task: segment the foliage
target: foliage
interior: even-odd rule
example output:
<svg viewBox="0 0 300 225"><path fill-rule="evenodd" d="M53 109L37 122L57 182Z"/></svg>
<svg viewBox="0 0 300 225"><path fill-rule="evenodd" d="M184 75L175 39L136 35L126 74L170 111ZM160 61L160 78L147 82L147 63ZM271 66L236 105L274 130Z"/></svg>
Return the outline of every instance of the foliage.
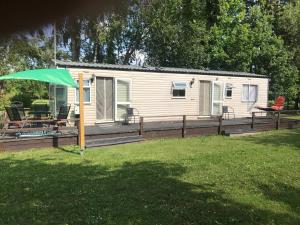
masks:
<svg viewBox="0 0 300 225"><path fill-rule="evenodd" d="M279 32L285 41L287 47L289 51L291 51L294 55L293 60L293 64L297 67L298 71L297 78L298 79L297 92L298 94L295 100L295 108L299 108L298 104L300 103L300 44L299 46L300 40L300 1L298 0L293 3L291 3L285 6L284 11L282 17L279 18L280 30Z"/></svg>
<svg viewBox="0 0 300 225"><path fill-rule="evenodd" d="M144 24L140 16L140 1L136 0L133 0L128 8L118 12L106 12L100 15L94 16L67 17L62 22L58 23L58 38L59 36L61 50L65 49L67 54L60 55L58 56L65 59L68 58L74 61L82 60L82 61L102 63L121 64L130 64L135 58L136 50L141 50L142 40L144 33Z"/></svg>
<svg viewBox="0 0 300 225"><path fill-rule="evenodd" d="M181 0L131 0L128 7L118 11L106 11L99 15L85 15L69 16L56 23L57 33L57 59L98 63L127 64L174 67L226 70L250 72L268 75L270 79L270 99L274 99L278 95L285 95L288 101L294 101L297 107L300 100L300 62L300 49L299 45L300 29L300 0L277 0L273 1L265 0ZM52 46L53 36L45 34L42 30L39 32L15 35L10 38L0 41L0 55L3 59L0 63L0 74L32 68L41 67L47 67L52 57ZM28 98L38 98L45 97L44 86L36 83L26 83L14 86L8 83L6 93L0 101L7 102L14 96L17 100L24 96L17 93L30 93L22 101ZM33 85L34 88L23 89ZM51 30L51 26L45 30Z"/></svg>
<svg viewBox="0 0 300 225"><path fill-rule="evenodd" d="M89 150L81 157L78 150L71 147L53 150L38 150L19 153L0 154L0 200L0 224L32 224L62 224L151 225L155 224L168 225L196 224L215 225L243 225L298 225L300 216L299 206L300 198L299 190L300 152L300 129L264 133L250 137L237 138L215 137L200 137L181 139L155 140L137 144L123 145Z"/></svg>
<svg viewBox="0 0 300 225"><path fill-rule="evenodd" d="M242 2L238 0L232 0L228 1L219 1L220 14L215 25L211 27L210 40L210 45L209 54L211 57L210 68L221 70L233 70L249 72L253 72L270 76L271 80L270 85L270 89L272 98L281 95L291 98L295 97L297 90L297 68L292 65L292 54L285 48L283 40L275 34L273 30L271 16L263 13L260 6L254 5L246 11L246 5Z"/></svg>
<svg viewBox="0 0 300 225"><path fill-rule="evenodd" d="M208 37L207 35L204 11L204 2L197 0L162 0L164 1L155 2L144 10L144 14L147 33L145 37L145 51L147 55L147 63L151 65L160 66L177 67L204 68L206 65L208 60L208 56L205 51L207 44Z"/></svg>
<svg viewBox="0 0 300 225"><path fill-rule="evenodd" d="M0 55L2 56L2 60L0 63L0 74L2 75L14 72L37 68L44 68L50 65L53 54L51 38L47 37L43 32L37 32L32 34L28 33L24 34L17 34L2 40L0 44ZM1 82L3 94L0 104L0 110L5 105L9 104L10 101L22 101L26 107L30 106L32 100L44 97L47 97L47 85L39 82L31 81L7 81Z"/></svg>
<svg viewBox="0 0 300 225"><path fill-rule="evenodd" d="M45 104L49 105L49 100L47 99L37 99L39 100L34 100L32 103L32 105L45 105Z"/></svg>

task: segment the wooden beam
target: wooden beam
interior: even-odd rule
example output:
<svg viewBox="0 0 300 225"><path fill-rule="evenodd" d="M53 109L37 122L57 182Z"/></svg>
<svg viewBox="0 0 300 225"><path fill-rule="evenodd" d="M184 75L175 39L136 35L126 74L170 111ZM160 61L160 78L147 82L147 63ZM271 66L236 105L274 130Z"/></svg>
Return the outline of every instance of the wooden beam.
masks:
<svg viewBox="0 0 300 225"><path fill-rule="evenodd" d="M221 116L218 117L219 122L218 131L218 135L221 135L222 133L222 128L223 124L222 123L223 117Z"/></svg>
<svg viewBox="0 0 300 225"><path fill-rule="evenodd" d="M276 123L276 129L277 131L280 127L280 111L277 112Z"/></svg>
<svg viewBox="0 0 300 225"><path fill-rule="evenodd" d="M183 121L182 134L182 138L185 138L186 134L186 115L183 115Z"/></svg>
<svg viewBox="0 0 300 225"><path fill-rule="evenodd" d="M144 117L140 117L140 123L139 121L140 126L139 133L140 136L143 135L144 123Z"/></svg>
<svg viewBox="0 0 300 225"><path fill-rule="evenodd" d="M255 112L252 112L252 116L251 125L251 129L254 129L255 117Z"/></svg>
<svg viewBox="0 0 300 225"><path fill-rule="evenodd" d="M83 74L81 73L79 73L79 108L80 114L79 131L79 141L80 149L82 152L85 148L85 138L84 121L84 96L83 83Z"/></svg>

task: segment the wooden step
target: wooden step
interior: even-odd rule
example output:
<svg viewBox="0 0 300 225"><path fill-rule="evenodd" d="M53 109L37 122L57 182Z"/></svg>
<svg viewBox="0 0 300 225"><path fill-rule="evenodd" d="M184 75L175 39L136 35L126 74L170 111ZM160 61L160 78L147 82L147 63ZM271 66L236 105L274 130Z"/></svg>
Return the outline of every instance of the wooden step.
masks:
<svg viewBox="0 0 300 225"><path fill-rule="evenodd" d="M141 136L137 135L133 136L127 136L121 137L107 138L97 139L87 140L86 143L86 147L88 148L97 147L108 146L113 145L130 143L143 141L145 139Z"/></svg>
<svg viewBox="0 0 300 225"><path fill-rule="evenodd" d="M222 135L231 137L248 136L260 133L255 129L228 129L230 130L226 130L222 131Z"/></svg>

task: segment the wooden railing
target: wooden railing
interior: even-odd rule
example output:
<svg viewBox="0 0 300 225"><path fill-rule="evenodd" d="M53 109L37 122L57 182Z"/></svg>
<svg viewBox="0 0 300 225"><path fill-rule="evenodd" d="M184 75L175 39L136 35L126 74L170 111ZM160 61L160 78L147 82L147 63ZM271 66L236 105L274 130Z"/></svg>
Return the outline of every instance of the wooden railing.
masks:
<svg viewBox="0 0 300 225"><path fill-rule="evenodd" d="M252 112L252 116L250 126L253 130L258 119L267 119L267 118L271 119L274 124L274 126L276 130L280 129L281 124L281 120L284 118L289 118L289 116L291 116L295 115L300 117L300 110L280 110L282 111L261 112L262 111L256 112ZM199 117L199 115L164 115L162 116L142 116L140 117L139 126L139 135L143 135L145 127L145 119L156 118L177 118L177 122L181 121L182 138L185 138L187 134L187 118L190 117ZM218 134L221 135L223 130L224 125L223 122L223 117L221 116L212 116L214 117L209 117L208 119L213 121L218 122ZM289 122L297 121L298 120L289 119Z"/></svg>
<svg viewBox="0 0 300 225"><path fill-rule="evenodd" d="M282 111L277 111L263 112L266 113L266 118L269 118L273 120L275 124L275 128L276 130L280 129L281 120L284 118L288 118L292 121L293 119L288 117L294 116L296 116L295 115L300 117L300 110L280 110ZM262 115L262 112L252 112L251 128L254 129L255 125L255 122L257 118L262 118L262 116L259 117L255 115L259 114Z"/></svg>
<svg viewBox="0 0 300 225"><path fill-rule="evenodd" d="M190 117L199 117L199 115L165 115L161 116L140 116L139 127L139 135L143 135L144 132L144 128L145 118L149 119L150 118L180 118L180 121L182 121L182 125L181 130L182 130L181 134L182 138L185 138L187 133L187 118ZM212 116L214 117L209 117L210 120L214 119L218 119L214 121L218 121L218 132L219 136L222 132L222 128L223 122L222 116Z"/></svg>

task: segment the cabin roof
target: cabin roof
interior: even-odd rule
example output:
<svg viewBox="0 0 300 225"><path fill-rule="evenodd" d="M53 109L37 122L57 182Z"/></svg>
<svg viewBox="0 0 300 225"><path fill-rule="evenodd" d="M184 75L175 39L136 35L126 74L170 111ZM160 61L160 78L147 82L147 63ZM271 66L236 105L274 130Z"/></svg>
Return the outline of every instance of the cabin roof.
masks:
<svg viewBox="0 0 300 225"><path fill-rule="evenodd" d="M72 68L86 68L95 69L108 70L131 71L147 72L162 73L167 73L194 74L218 76L225 76L244 77L267 78L269 76L252 73L240 72L227 71L211 70L204 70L194 69L182 68L160 67L142 66L124 65L104 64L92 63L74 62L57 60L55 64L59 67Z"/></svg>

